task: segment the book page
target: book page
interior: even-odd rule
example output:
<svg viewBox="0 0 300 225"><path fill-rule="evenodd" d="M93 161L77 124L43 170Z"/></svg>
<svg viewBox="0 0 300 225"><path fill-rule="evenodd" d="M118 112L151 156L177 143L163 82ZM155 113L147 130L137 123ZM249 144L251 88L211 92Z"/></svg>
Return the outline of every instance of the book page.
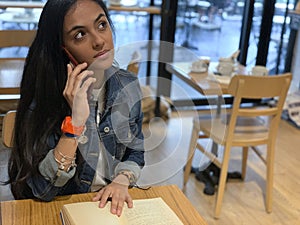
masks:
<svg viewBox="0 0 300 225"><path fill-rule="evenodd" d="M133 200L133 208L127 208L127 204L125 202L122 215L119 217L110 213L111 202L108 202L104 208L99 208L99 202L85 202L73 203L64 205L61 211L61 215L64 223L64 225L184 225L177 216L168 205L164 202L162 198L154 198L150 199Z"/></svg>
<svg viewBox="0 0 300 225"><path fill-rule="evenodd" d="M80 203L76 203L68 204L64 205L62 209L62 214L65 225L117 225L121 225L119 217L110 213L110 207L111 205L109 201L104 208L99 208L99 202L78 202ZM124 216L123 214L121 217Z"/></svg>
<svg viewBox="0 0 300 225"><path fill-rule="evenodd" d="M122 225L184 225L177 216L168 205L164 202L162 198L152 198L154 199L149 199L133 200L133 208L129 208L125 207L123 212L125 215L122 219Z"/></svg>

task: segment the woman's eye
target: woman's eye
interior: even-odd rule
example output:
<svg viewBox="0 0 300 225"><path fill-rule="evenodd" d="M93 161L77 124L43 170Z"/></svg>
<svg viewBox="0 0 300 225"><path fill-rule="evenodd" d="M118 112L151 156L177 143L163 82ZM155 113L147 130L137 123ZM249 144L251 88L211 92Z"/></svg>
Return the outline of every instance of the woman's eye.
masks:
<svg viewBox="0 0 300 225"><path fill-rule="evenodd" d="M83 32L79 32L75 35L75 39L80 39L84 36Z"/></svg>
<svg viewBox="0 0 300 225"><path fill-rule="evenodd" d="M107 26L107 22L103 21L101 22L100 22L98 26L99 30L104 30Z"/></svg>

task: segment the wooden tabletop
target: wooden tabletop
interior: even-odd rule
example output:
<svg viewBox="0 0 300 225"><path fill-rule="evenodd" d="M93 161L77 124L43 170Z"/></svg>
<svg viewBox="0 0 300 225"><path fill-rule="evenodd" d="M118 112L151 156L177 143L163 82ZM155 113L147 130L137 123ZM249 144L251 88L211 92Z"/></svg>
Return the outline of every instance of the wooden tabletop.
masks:
<svg viewBox="0 0 300 225"><path fill-rule="evenodd" d="M152 6L145 7L133 6L108 6L109 11L110 10L119 11L136 12L146 12L150 14L160 14L161 12L161 11L160 7Z"/></svg>
<svg viewBox="0 0 300 225"><path fill-rule="evenodd" d="M23 70L24 64L25 62L23 58L7 59L0 58L0 94L19 94L20 90L20 84L22 77Z"/></svg>
<svg viewBox="0 0 300 225"><path fill-rule="evenodd" d="M94 193L89 193L85 194L81 194L59 197L50 202L43 202L32 200L23 200L5 201L0 203L0 220L2 217L2 225L61 225L61 222L59 214L60 210L64 204L77 202L90 201ZM129 190L130 193L133 199L141 199L161 197L178 216L184 224L195 225L205 225L207 224L178 187L174 185L170 185L168 186L154 186L147 190L143 190L135 188Z"/></svg>
<svg viewBox="0 0 300 225"><path fill-rule="evenodd" d="M214 70L215 72L218 62L211 62L209 68L208 72L199 73L191 72L191 62L174 62L166 65L166 70L175 75L182 80L188 84L200 93L204 95L222 95L228 93L228 86L230 81L230 77L214 75ZM242 74L246 74L245 67L239 65L237 69L237 73Z"/></svg>

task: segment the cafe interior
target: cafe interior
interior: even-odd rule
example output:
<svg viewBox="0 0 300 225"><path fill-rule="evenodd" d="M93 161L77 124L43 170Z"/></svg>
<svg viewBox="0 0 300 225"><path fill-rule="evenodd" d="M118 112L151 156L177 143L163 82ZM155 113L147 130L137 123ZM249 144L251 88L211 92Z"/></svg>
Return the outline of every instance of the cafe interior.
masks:
<svg viewBox="0 0 300 225"><path fill-rule="evenodd" d="M297 187L300 183L300 173L298 169L300 158L300 154L297 150L300 143L300 41L298 33L300 26L300 1L295 0L105 0L116 31L115 44L115 57L119 67L130 71L138 77L143 96L142 102L145 155L145 166L138 181L138 186L144 188L146 192L152 188L158 188L153 197L162 197L175 212L184 224L234 225L247 224L277 225L286 224L300 224L300 193ZM20 95L19 88L23 68L28 49L35 35L40 15L46 0L26 0L4 1L0 0L0 104L2 140L0 144L0 182L8 178L7 169L11 146L15 112ZM34 215L39 212L27 210L21 212L29 218L26 223L18 223L19 211L15 208L20 200L15 200L11 194L9 185L0 185L0 224L41 224ZM61 224L57 212L52 207L51 212L55 218L50 224ZM180 195L176 201L176 196L170 187L179 189ZM181 205L180 198L188 205ZM26 207L26 203L21 201L22 206ZM169 192L159 188L168 188Z"/></svg>

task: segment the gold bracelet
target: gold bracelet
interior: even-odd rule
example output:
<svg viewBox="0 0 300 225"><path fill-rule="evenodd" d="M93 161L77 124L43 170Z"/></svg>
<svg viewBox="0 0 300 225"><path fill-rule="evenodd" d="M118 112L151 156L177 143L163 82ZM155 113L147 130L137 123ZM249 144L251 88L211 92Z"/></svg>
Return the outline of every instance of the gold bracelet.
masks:
<svg viewBox="0 0 300 225"><path fill-rule="evenodd" d="M126 176L129 182L129 187L132 187L133 186L135 182L134 181L134 174L132 172L128 171L124 171L126 170L122 171L121 171L117 173L117 177L118 175L122 175Z"/></svg>
<svg viewBox="0 0 300 225"><path fill-rule="evenodd" d="M65 170L66 166L68 166L66 172L68 172L72 169L78 165L75 162L76 157L75 159L74 157L71 161L72 162L66 162L68 161L64 158L61 159L61 161L58 159L56 157L54 153L54 150L53 152L54 158L57 163L59 164L58 167L59 170Z"/></svg>
<svg viewBox="0 0 300 225"><path fill-rule="evenodd" d="M72 160L76 159L76 154L75 152L74 157L72 157L65 155L57 149L56 150L61 157L62 155L62 158L68 160L66 159Z"/></svg>

